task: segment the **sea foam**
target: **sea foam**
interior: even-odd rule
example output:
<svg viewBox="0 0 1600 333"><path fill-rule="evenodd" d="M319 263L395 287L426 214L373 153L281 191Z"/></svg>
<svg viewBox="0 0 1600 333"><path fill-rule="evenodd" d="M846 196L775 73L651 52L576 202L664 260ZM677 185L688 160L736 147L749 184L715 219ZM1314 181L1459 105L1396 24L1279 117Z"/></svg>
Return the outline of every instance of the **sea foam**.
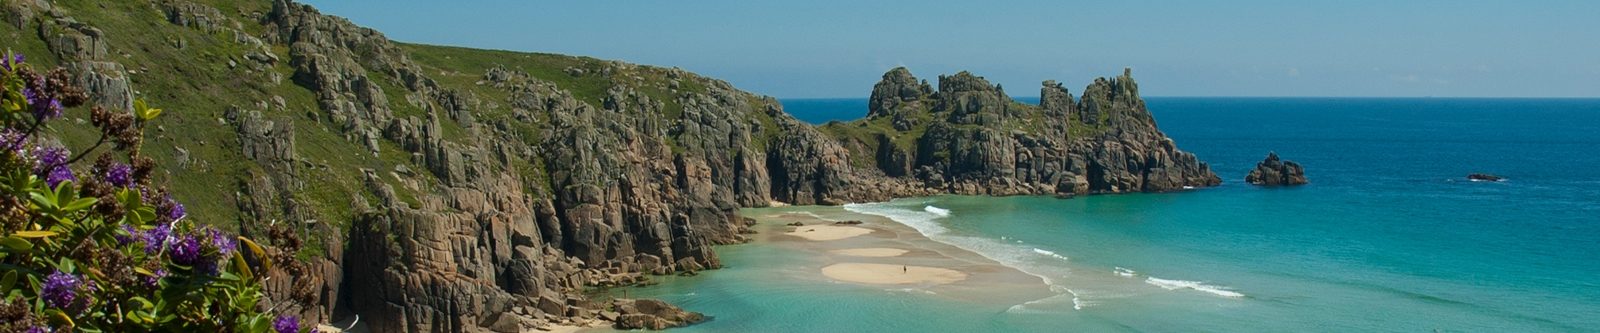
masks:
<svg viewBox="0 0 1600 333"><path fill-rule="evenodd" d="M880 216L910 227L929 239L954 246L977 254L1006 266L1040 278L1058 294L1035 301L1042 304L1047 299L1073 300L1074 308L1080 308L1093 304L1075 295L1064 287L1057 285L1057 279L1071 275L1071 270L1060 261L1068 258L1047 250L1009 244L1005 241L987 238L952 234L936 220L949 216L950 210L927 205L920 211L908 207L898 206L888 203L872 203L870 204L848 204L843 206L846 210L861 214ZM1050 258L1040 258L1041 254Z"/></svg>
<svg viewBox="0 0 1600 333"><path fill-rule="evenodd" d="M1189 289L1208 293L1219 296L1233 298L1241 298L1246 296L1244 294L1230 290L1224 287L1210 285L1195 281L1175 280L1162 279L1154 277L1147 277L1146 283L1169 290Z"/></svg>
<svg viewBox="0 0 1600 333"><path fill-rule="evenodd" d="M1070 259L1068 257L1060 255L1052 251L1035 248L1031 249L1036 253L1058 259L1065 261Z"/></svg>

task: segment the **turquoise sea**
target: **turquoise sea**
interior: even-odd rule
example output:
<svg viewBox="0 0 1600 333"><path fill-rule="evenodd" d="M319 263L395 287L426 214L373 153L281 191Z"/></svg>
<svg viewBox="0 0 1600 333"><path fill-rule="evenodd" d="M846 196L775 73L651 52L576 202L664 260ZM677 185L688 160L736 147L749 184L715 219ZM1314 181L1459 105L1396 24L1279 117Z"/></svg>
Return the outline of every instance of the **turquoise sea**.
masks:
<svg viewBox="0 0 1600 333"><path fill-rule="evenodd" d="M1152 98L1147 101L1161 128L1184 149L1195 153L1224 178L1223 186L1178 193L1093 196L1076 198L940 196L845 206L848 211L888 217L940 242L963 248L1049 281L1052 291L1026 303L1000 304L890 288L802 279L792 263L815 260L780 246L753 244L720 247L726 268L692 277L660 279L663 284L629 290L635 296L660 297L714 318L681 332L981 332L1146 331L1281 332L1285 331L1398 332L1600 332L1600 100L1561 99ZM1256 188L1240 180L1269 150L1305 165L1312 184L1295 188ZM785 100L786 109L809 122L856 118L865 113L865 100ZM1463 176L1478 171L1508 177L1506 182L1468 182Z"/></svg>

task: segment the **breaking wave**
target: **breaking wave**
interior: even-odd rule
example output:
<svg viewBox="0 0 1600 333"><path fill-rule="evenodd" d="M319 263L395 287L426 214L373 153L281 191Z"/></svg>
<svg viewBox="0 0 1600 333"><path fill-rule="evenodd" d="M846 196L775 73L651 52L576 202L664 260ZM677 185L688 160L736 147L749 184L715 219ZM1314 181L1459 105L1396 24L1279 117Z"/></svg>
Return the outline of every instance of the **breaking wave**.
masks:
<svg viewBox="0 0 1600 333"><path fill-rule="evenodd" d="M1219 296L1233 298L1241 298L1246 296L1244 294L1230 290L1225 287L1215 286L1196 281L1174 280L1162 279L1154 277L1148 277L1145 281L1149 284L1169 290L1189 289L1208 293Z"/></svg>

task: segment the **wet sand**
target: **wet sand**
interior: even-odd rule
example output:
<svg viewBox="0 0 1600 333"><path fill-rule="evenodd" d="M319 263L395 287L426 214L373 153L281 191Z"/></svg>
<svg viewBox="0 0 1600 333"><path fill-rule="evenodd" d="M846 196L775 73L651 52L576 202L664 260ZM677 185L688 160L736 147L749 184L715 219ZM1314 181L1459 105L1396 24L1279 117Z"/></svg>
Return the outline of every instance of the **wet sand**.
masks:
<svg viewBox="0 0 1600 333"><path fill-rule="evenodd" d="M1037 299L1037 295L1051 293L1047 285L1039 278L1000 264L975 253L929 239L913 229L883 217L850 212L839 207L808 206L804 207L784 207L744 210L744 215L757 220L755 242L740 246L776 246L793 249L809 256L805 263L797 263L809 268L819 282L845 283L862 285L920 289L937 294L976 301L1021 302ZM861 221L859 224L835 224L840 221Z"/></svg>

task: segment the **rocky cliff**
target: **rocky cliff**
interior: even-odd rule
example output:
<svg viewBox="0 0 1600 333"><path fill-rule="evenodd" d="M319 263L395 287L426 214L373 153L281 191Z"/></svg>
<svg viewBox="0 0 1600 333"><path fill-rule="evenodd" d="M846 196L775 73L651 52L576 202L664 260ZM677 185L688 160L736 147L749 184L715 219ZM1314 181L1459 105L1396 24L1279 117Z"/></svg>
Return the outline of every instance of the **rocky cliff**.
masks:
<svg viewBox="0 0 1600 333"><path fill-rule="evenodd" d="M313 321L331 321L357 314L376 331L516 331L548 324L602 317L628 327L653 327L693 321L648 302L654 318L608 312L619 304L587 300L581 292L590 287L634 284L652 276L720 267L713 245L743 242L747 223L735 210L772 203L836 204L940 193L995 194L1073 194L1166 191L1218 183L1208 167L1158 132L1129 74L1094 81L1076 101L1060 84L1045 82L1040 106L1017 103L999 88L968 72L939 78L936 88L898 68L873 88L869 118L817 128L786 115L774 99L740 91L725 82L678 70L587 58L406 44L390 41L381 33L288 1L209 1L165 0L90 3L5 0L3 8L8 47L31 55L30 62L67 65L82 75L98 104L123 109L137 97L170 111L146 148L172 172L163 176L190 206L193 219L258 235L270 224L290 224L306 238L303 270L275 275L268 295ZM87 145L95 138L80 127L53 129L62 140Z"/></svg>
<svg viewBox="0 0 1600 333"><path fill-rule="evenodd" d="M999 87L967 71L938 78L938 90L915 78L906 68L897 68L887 72L873 90L868 117L854 122L828 124L822 129L838 137L864 167L862 173L903 179L906 186L890 191L896 195L912 195L926 192L1001 195L1032 194L1074 195L1096 193L1156 192L1217 185L1221 180L1192 154L1177 149L1175 143L1160 132L1138 93L1138 86L1126 70L1120 77L1095 79L1077 100L1061 84L1047 80L1041 89L1039 106L1016 102Z"/></svg>

